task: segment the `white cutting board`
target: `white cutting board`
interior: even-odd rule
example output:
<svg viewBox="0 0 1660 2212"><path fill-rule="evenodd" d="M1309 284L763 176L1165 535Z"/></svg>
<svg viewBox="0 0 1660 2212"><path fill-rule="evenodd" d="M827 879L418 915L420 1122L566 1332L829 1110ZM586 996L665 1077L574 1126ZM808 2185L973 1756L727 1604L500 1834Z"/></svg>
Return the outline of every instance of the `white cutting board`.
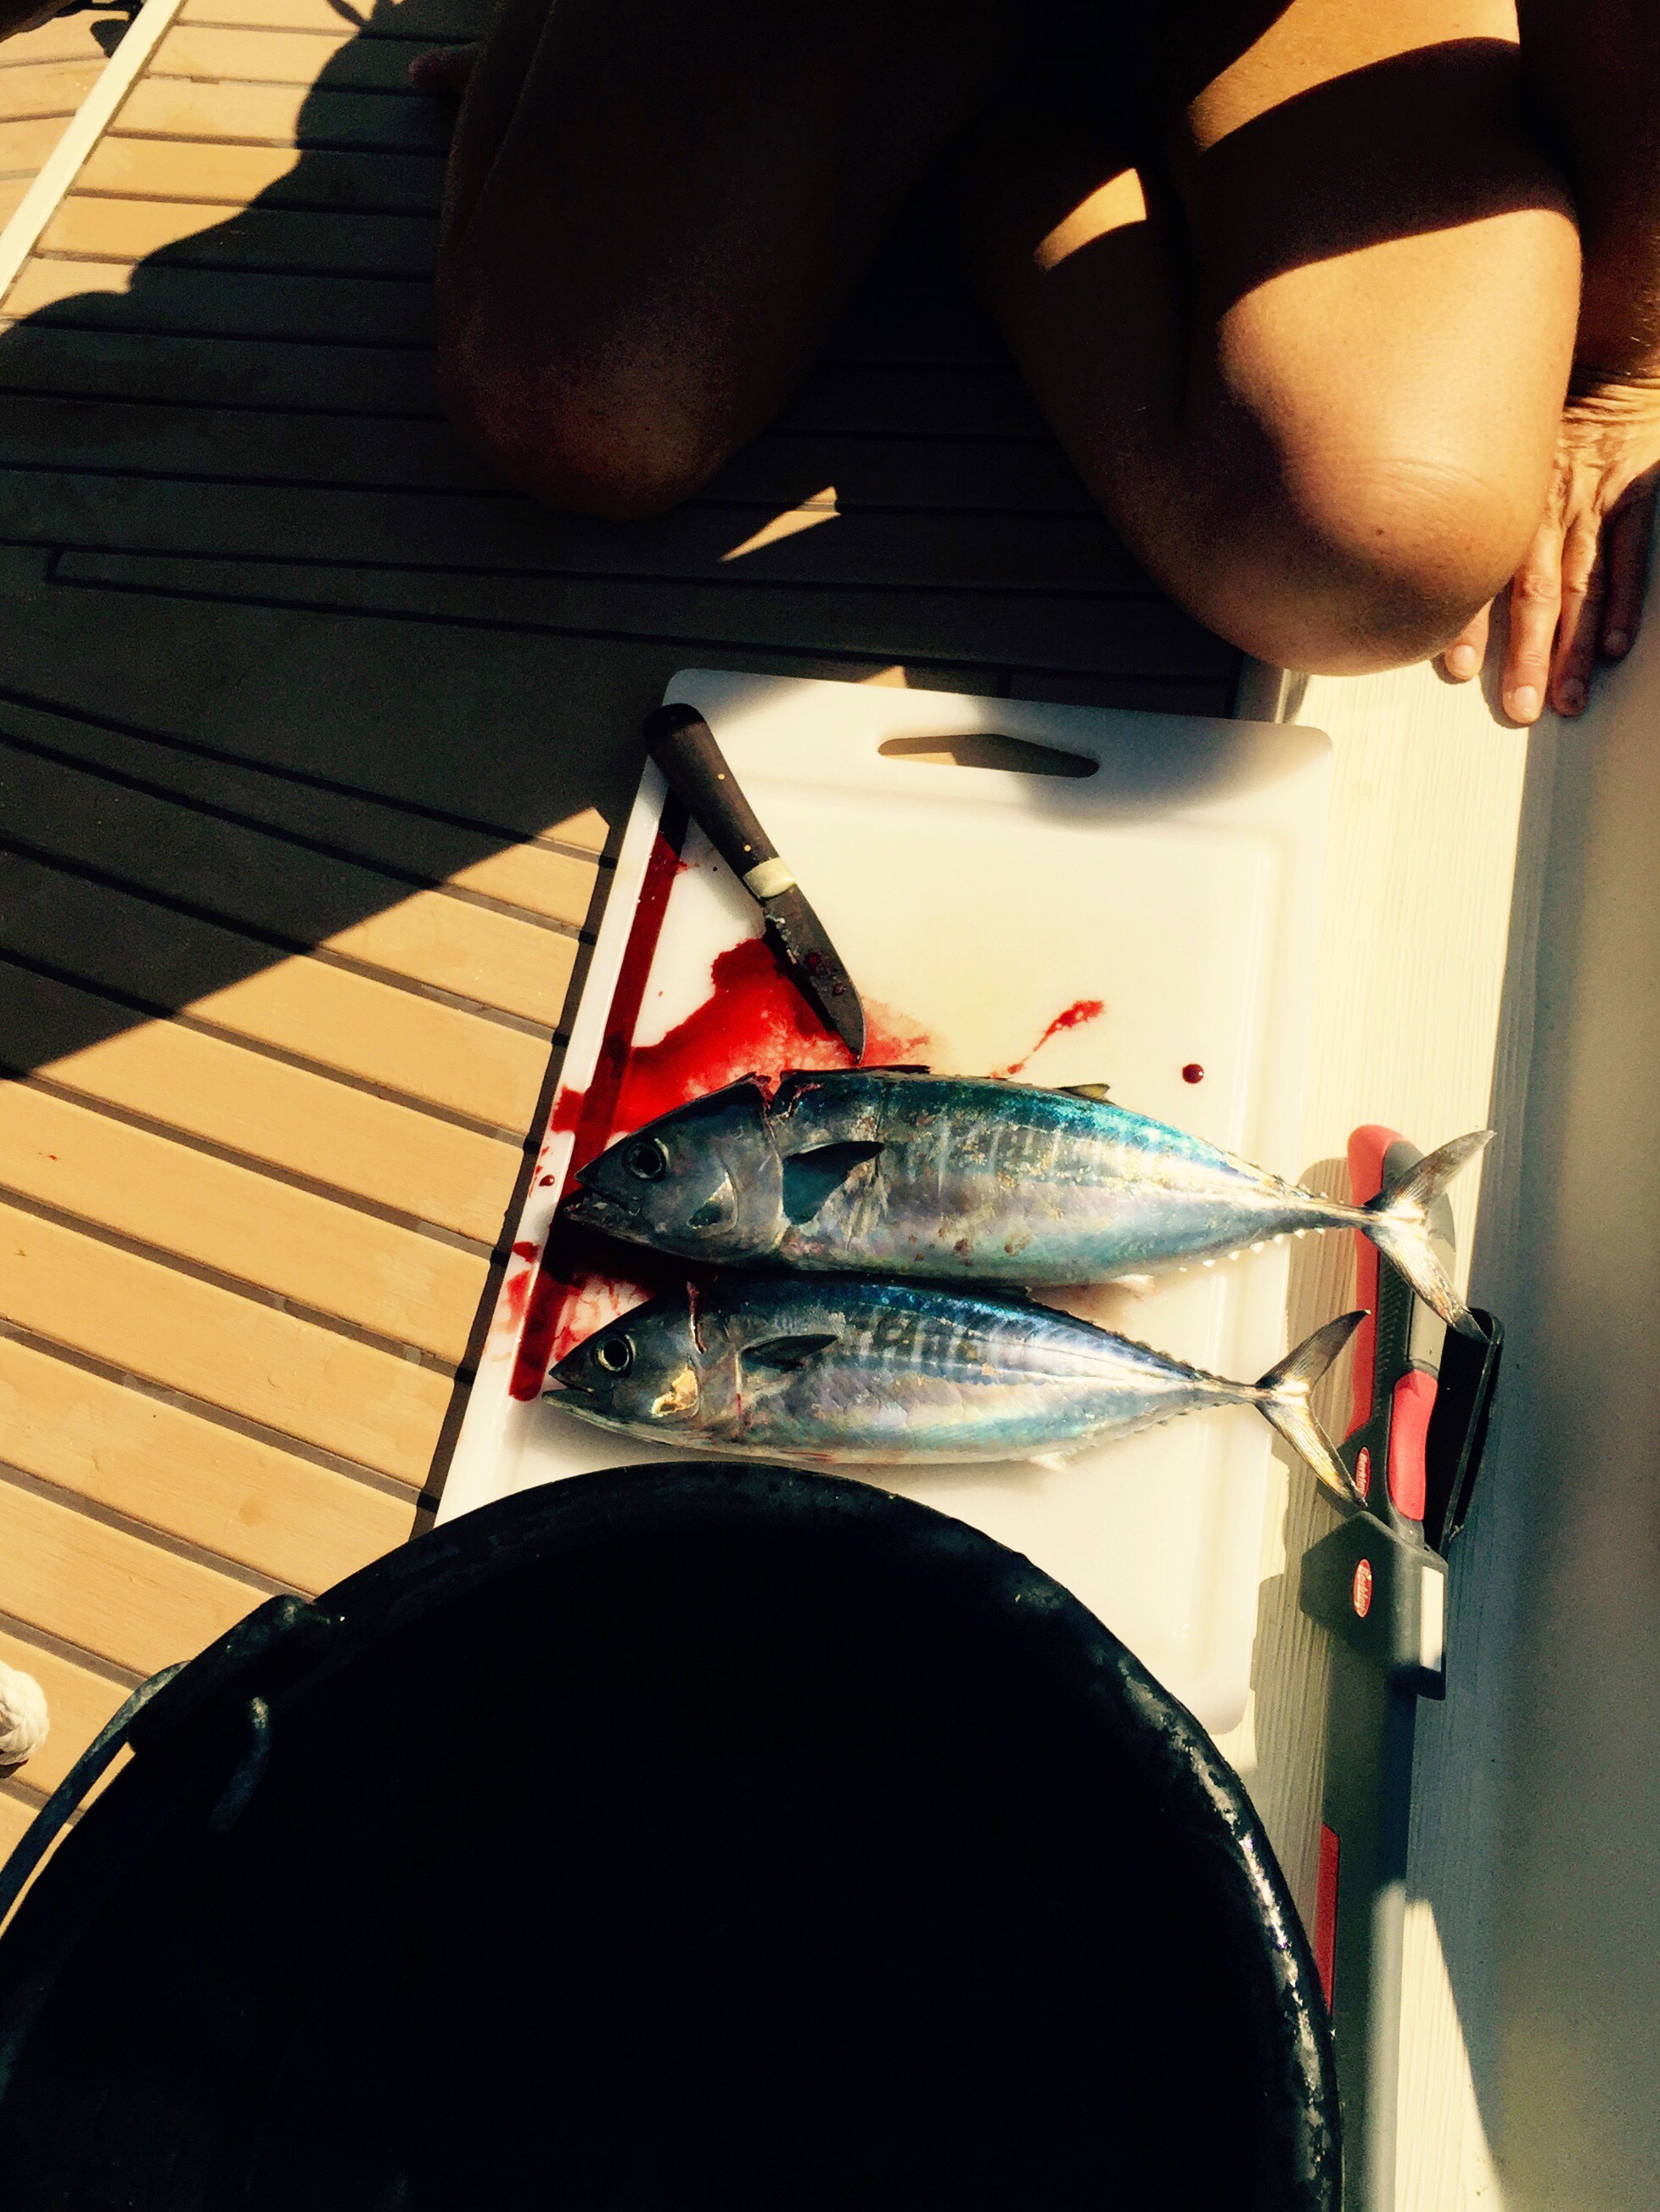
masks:
<svg viewBox="0 0 1660 2212"><path fill-rule="evenodd" d="M1183 1126L1281 1173L1296 1175L1331 755L1323 734L1299 728L689 670L666 693L699 709L849 968L872 1021L868 1055L1052 1085L1107 1082L1116 1101ZM443 1495L441 1520L548 1479L672 1455L590 1426L534 1396L544 1363L640 1293L593 1282L575 1297L538 1279L539 1258L586 1103L591 1148L674 1100L756 1068L846 1063L774 971L756 909L694 827L675 856L659 836L666 793L650 768L637 794L538 1164ZM1253 1409L1190 1417L1050 1469L1029 1465L873 1471L873 1479L970 1522L1029 1557L1072 1589L1214 1731L1237 1724L1245 1707L1273 1437ZM1055 1301L1232 1378L1254 1378L1285 1350L1286 1252L1268 1251L1164 1279L1150 1294L1091 1291ZM1018 774L883 754L889 740L953 739L978 731L1035 742L1098 764L1085 777Z"/></svg>

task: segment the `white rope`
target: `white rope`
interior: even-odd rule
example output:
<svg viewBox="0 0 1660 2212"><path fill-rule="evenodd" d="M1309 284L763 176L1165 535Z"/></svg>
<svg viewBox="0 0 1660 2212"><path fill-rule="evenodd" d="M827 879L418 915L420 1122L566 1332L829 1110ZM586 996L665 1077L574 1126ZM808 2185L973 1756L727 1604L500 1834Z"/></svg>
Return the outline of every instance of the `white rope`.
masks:
<svg viewBox="0 0 1660 2212"><path fill-rule="evenodd" d="M40 1748L49 1732L48 1705L40 1685L32 1675L0 1663L0 1772L21 1765Z"/></svg>

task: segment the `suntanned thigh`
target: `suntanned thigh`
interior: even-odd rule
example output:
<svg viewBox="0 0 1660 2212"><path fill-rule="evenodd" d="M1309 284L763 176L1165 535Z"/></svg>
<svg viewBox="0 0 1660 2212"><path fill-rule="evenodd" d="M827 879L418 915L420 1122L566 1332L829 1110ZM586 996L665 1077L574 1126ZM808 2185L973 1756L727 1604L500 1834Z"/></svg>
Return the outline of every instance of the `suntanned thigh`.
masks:
<svg viewBox="0 0 1660 2212"><path fill-rule="evenodd" d="M819 344L848 289L903 198L950 133L984 96L1006 46L1002 0L506 0L467 89L458 125L439 265L440 372L448 404L517 477L556 501L619 513L649 511L684 495L767 421Z"/></svg>
<svg viewBox="0 0 1660 2212"><path fill-rule="evenodd" d="M1390 665L1438 648L1511 573L1538 520L1571 356L1578 297L1578 245L1566 190L1530 136L1520 95L1513 14L1505 0L1404 0L1366 9L1350 0L1206 0L1167 9L1138 56L1141 99L1110 122L1102 104L1018 100L990 112L955 167L958 196L1018 356L1086 479L1152 571L1204 621L1263 657L1335 671Z"/></svg>

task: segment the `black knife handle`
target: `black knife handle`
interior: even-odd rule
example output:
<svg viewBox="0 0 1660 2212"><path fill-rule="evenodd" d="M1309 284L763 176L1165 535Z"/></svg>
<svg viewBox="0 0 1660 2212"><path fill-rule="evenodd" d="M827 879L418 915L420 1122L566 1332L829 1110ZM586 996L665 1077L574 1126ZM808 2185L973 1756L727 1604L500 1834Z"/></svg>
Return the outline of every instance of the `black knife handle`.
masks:
<svg viewBox="0 0 1660 2212"><path fill-rule="evenodd" d="M781 859L736 781L705 720L689 706L672 703L654 710L646 720L645 734L650 756L719 854L757 901L773 897L794 886L794 878Z"/></svg>

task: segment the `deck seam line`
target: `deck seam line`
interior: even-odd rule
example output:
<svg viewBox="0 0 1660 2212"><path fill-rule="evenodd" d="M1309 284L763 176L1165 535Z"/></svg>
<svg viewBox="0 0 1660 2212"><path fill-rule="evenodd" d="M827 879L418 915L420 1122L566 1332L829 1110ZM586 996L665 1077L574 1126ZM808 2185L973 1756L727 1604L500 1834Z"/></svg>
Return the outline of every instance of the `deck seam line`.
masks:
<svg viewBox="0 0 1660 2212"><path fill-rule="evenodd" d="M501 1233L489 1242L393 1206L167 1121L163 1118L52 1079L48 1065L14 1073L9 1079L15 1085L232 1167L341 1207L349 1212L487 1262L503 1249Z"/></svg>
<svg viewBox="0 0 1660 2212"><path fill-rule="evenodd" d="M897 659L909 666L990 672L1009 662L1005 655L994 664L962 653L922 653L909 646L861 648L797 640L765 642L638 629L611 630L420 610L205 589L146 580L55 574L50 580L60 588L313 613L340 618L395 622L512 635L571 637L593 642L664 647L677 652L717 651L864 665ZM1133 681L1199 682L1213 680L1206 676L1148 674L1145 671L1059 661L1021 665L1044 674L1110 684ZM104 548L106 556L137 560L179 557ZM1219 672L1213 681L1225 684L1227 678Z"/></svg>
<svg viewBox="0 0 1660 2212"><path fill-rule="evenodd" d="M51 217L70 190L77 173L120 108L180 9L183 0L145 0L29 189L0 233L0 305L24 266Z"/></svg>
<svg viewBox="0 0 1660 2212"><path fill-rule="evenodd" d="M421 1486L415 1479L394 1476L185 1391L161 1383L79 1347L54 1340L11 1317L0 1316L0 1334L40 1357L50 1358L151 1401L319 1469L358 1482L399 1502L414 1500Z"/></svg>
<svg viewBox="0 0 1660 2212"><path fill-rule="evenodd" d="M155 783L135 773L85 759L0 726L0 749L23 752L87 776L179 808L185 813L224 823L335 861L346 863L420 891L437 894L542 928L569 940L582 941L587 923L568 922L464 885L358 854L350 848L242 813L239 810Z"/></svg>
<svg viewBox="0 0 1660 2212"><path fill-rule="evenodd" d="M147 1679L143 1674L57 1633L16 1616L0 1607L0 1632L64 1662L80 1667L112 1686L129 1692Z"/></svg>
<svg viewBox="0 0 1660 2212"><path fill-rule="evenodd" d="M514 1151L523 1151L526 1141L523 1132L512 1130L387 1084L381 1084L216 1021L191 1010L147 1000L105 981L75 971L11 945L0 938L0 959L70 988L99 997L152 1021L167 1021L362 1093L499 1143ZM4 1064L5 1074L21 1076L33 1071ZM560 1051L568 1041L562 1032L556 1032L552 1049Z"/></svg>
<svg viewBox="0 0 1660 2212"><path fill-rule="evenodd" d="M163 1528L90 1498L71 1486L34 1475L0 1454L0 1484L32 1496L166 1553L191 1565L206 1567L267 1597L286 1594L313 1595L299 1584L274 1577L176 1534Z"/></svg>
<svg viewBox="0 0 1660 2212"><path fill-rule="evenodd" d="M593 861L601 871L614 868L614 859L554 837L548 833L527 833L480 817L464 816L295 767L228 751L198 739L78 708L0 683L0 714L8 705L136 738L210 762L238 767L306 788L385 806L388 810L486 837L502 837L514 844L533 842L565 855Z"/></svg>
<svg viewBox="0 0 1660 2212"><path fill-rule="evenodd" d="M307 943L167 895L135 880L33 845L14 836L0 833L0 852L10 852L50 870L136 899L185 920L218 929L291 958L307 958L454 1011L465 1012L543 1043L550 1043L557 1030L556 1023L541 1023L504 1008L492 1007L459 994L340 952L322 943ZM271 963L260 963L249 975L263 971Z"/></svg>
<svg viewBox="0 0 1660 2212"><path fill-rule="evenodd" d="M864 583L828 576L796 578L753 574L525 567L402 562L366 558L314 559L290 552L227 551L75 539L56 533L38 538L0 538L1 542L82 556L235 564L258 569L293 569L350 575L406 576L544 585L550 591L567 585L614 586L619 591L689 588L715 593L757 592L769 595L834 595L837 600L915 602L925 598L1052 605L1059 603L1081 613L1102 605L1170 604L1167 597L1143 580L1088 590L938 580ZM0 473L97 476L106 481L156 481L126 471L20 470L0 461ZM247 489L310 489L275 481L265 485L247 479L179 479L246 484ZM966 512L943 510L952 520L972 520ZM386 487L397 496L401 488Z"/></svg>
<svg viewBox="0 0 1660 2212"><path fill-rule="evenodd" d="M160 1267L264 1310L271 1311L376 1352L386 1358L413 1365L452 1384L471 1378L462 1363L312 1305L303 1300L111 1226L103 1222L19 1189L4 1180L4 1169L0 1165L0 1203L42 1223L87 1238L94 1244Z"/></svg>

